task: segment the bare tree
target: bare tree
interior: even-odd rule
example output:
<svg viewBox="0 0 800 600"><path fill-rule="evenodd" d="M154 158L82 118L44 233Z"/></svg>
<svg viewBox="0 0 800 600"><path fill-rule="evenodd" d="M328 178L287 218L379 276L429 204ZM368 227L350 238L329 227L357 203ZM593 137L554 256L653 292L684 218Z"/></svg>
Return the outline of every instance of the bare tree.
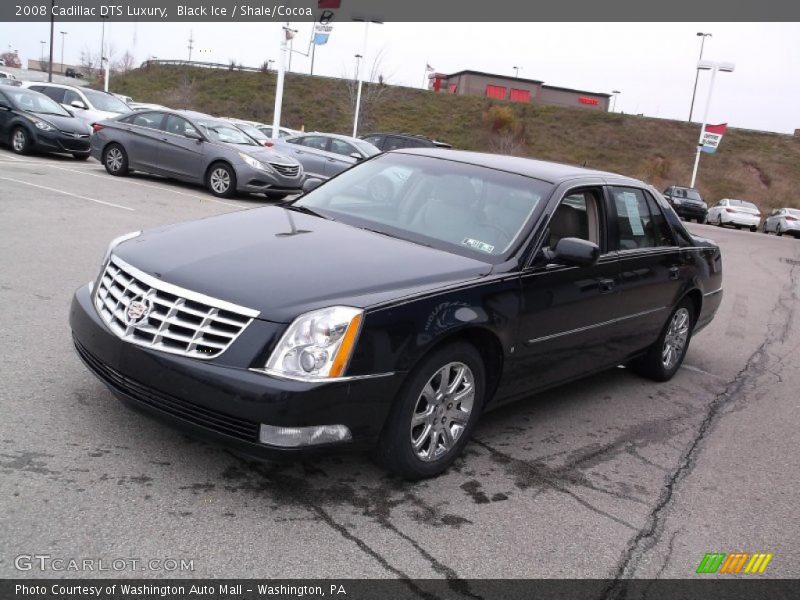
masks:
<svg viewBox="0 0 800 600"><path fill-rule="evenodd" d="M121 57L112 64L112 70L116 72L123 73L127 72L133 69L135 65L135 59L133 55L130 51L125 51Z"/></svg>
<svg viewBox="0 0 800 600"><path fill-rule="evenodd" d="M389 82L389 76L385 75L383 65L384 51L382 48L376 55L370 68L369 73L362 88L361 99L359 111L359 128L368 128L372 125L375 109L390 90ZM352 77L348 75L346 69L343 78L346 82L347 87L350 111L354 111L358 92L358 86L357 73L354 72Z"/></svg>
<svg viewBox="0 0 800 600"><path fill-rule="evenodd" d="M21 68L21 61L18 55L14 52L8 51L0 54L0 58L3 59L5 65L9 67L16 68Z"/></svg>

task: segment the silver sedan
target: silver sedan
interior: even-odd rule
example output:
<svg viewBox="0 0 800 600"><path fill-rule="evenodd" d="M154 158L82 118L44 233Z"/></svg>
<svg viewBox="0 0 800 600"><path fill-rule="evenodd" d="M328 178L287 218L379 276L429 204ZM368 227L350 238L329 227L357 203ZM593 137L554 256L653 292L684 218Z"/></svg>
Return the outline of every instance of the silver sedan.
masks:
<svg viewBox="0 0 800 600"><path fill-rule="evenodd" d="M800 210L792 208L781 208L773 211L765 220L763 224L763 229L764 233L768 233L773 232L780 236L786 233L800 238Z"/></svg>
<svg viewBox="0 0 800 600"><path fill-rule="evenodd" d="M278 151L299 161L303 166L308 176L323 179L327 179L336 175L356 164L360 161L380 153L379 149L372 144L360 139L342 135L312 132L290 137L273 139L273 147Z"/></svg>

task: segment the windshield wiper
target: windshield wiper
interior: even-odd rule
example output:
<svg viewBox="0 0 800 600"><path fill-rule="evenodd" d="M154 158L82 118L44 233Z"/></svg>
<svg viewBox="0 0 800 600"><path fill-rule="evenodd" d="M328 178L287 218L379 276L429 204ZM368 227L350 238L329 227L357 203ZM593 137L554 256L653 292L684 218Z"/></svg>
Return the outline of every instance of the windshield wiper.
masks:
<svg viewBox="0 0 800 600"><path fill-rule="evenodd" d="M360 229L381 235L388 237L405 241L426 247L433 248L432 244L428 244L404 237L402 237L383 231L366 227L360 227Z"/></svg>
<svg viewBox="0 0 800 600"><path fill-rule="evenodd" d="M314 210L302 205L286 204L283 208L322 218L328 220L336 220L329 216L327 216Z"/></svg>

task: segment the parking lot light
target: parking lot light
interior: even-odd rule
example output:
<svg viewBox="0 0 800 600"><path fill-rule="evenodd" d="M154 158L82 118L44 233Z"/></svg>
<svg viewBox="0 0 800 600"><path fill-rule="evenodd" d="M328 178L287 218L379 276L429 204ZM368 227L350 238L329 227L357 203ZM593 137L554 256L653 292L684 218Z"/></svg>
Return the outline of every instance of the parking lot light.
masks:
<svg viewBox="0 0 800 600"><path fill-rule="evenodd" d="M706 127L708 118L708 114L715 81L715 76L718 71L727 72L733 72L735 68L734 63L726 62L718 62L702 60L697 63L698 72L701 70L711 70L711 79L699 138L696 153L690 186L691 188L695 187L696 180Z"/></svg>
<svg viewBox="0 0 800 600"><path fill-rule="evenodd" d="M689 122L691 122L693 111L693 107L695 102L696 92L699 77L699 73L700 69L698 68L696 71L696 77L694 85L690 109ZM703 54L704 45L706 37L712 37L711 33L698 32L696 36L701 37L701 46L700 51L699 60L702 60Z"/></svg>

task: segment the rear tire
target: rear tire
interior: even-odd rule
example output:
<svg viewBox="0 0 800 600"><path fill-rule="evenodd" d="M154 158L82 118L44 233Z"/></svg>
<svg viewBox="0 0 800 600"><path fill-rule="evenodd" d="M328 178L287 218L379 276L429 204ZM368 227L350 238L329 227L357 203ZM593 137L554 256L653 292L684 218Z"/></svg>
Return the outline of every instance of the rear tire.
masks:
<svg viewBox="0 0 800 600"><path fill-rule="evenodd" d="M111 176L124 176L128 174L128 160L127 153L121 145L112 142L104 149L102 157L103 163L106 170Z"/></svg>
<svg viewBox="0 0 800 600"><path fill-rule="evenodd" d="M756 232L757 230L757 226L751 226L750 229L751 232Z"/></svg>
<svg viewBox="0 0 800 600"><path fill-rule="evenodd" d="M230 198L236 193L236 176L232 167L225 163L220 162L212 165L209 169L206 176L206 187L215 197Z"/></svg>
<svg viewBox="0 0 800 600"><path fill-rule="evenodd" d="M438 349L427 357L409 374L388 416L375 453L375 458L391 472L409 480L416 480L439 475L449 467L465 447L483 408L485 389L485 368L480 355L473 345L463 342L457 342Z"/></svg>
<svg viewBox="0 0 800 600"><path fill-rule="evenodd" d="M32 143L31 136L25 128L21 126L17 126L12 132L11 139L11 145L12 149L16 154L25 155L30 154L32 147Z"/></svg>
<svg viewBox="0 0 800 600"><path fill-rule="evenodd" d="M695 319L693 303L687 297L672 311L657 340L644 355L631 362L629 366L633 371L642 376L660 382L667 381L672 378L682 364L691 339L692 330Z"/></svg>
<svg viewBox="0 0 800 600"><path fill-rule="evenodd" d="M779 238L780 237L784 234L783 233L779 224L776 228L776 234Z"/></svg>

